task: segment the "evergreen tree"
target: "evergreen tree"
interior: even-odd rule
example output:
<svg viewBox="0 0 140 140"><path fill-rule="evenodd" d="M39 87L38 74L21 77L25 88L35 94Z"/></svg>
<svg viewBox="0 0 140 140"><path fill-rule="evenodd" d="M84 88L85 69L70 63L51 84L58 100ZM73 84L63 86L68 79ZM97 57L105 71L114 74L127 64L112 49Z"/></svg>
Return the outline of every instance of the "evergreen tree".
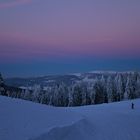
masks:
<svg viewBox="0 0 140 140"><path fill-rule="evenodd" d="M104 95L104 103L108 103L108 97L107 92L106 81L104 75L102 75L102 77L100 81L101 82L102 90L104 91L102 91Z"/></svg>
<svg viewBox="0 0 140 140"><path fill-rule="evenodd" d="M137 75L136 84L136 91L135 91L137 99L138 98L140 98L140 74Z"/></svg>
<svg viewBox="0 0 140 140"><path fill-rule="evenodd" d="M23 99L24 98L26 100L32 101L32 94L30 90L29 91L29 87L28 86L25 90Z"/></svg>
<svg viewBox="0 0 140 140"><path fill-rule="evenodd" d="M75 84L73 88L73 105L76 106L80 106L82 103L82 95L81 86L80 88L79 84Z"/></svg>
<svg viewBox="0 0 140 140"><path fill-rule="evenodd" d="M4 85L4 81L2 76L0 72L0 86L3 86Z"/></svg>
<svg viewBox="0 0 140 140"><path fill-rule="evenodd" d="M71 85L68 89L68 105L69 107L74 105L73 98L73 90L72 92L73 89Z"/></svg>
<svg viewBox="0 0 140 140"><path fill-rule="evenodd" d="M92 104L94 104L95 98L95 92L94 87L95 81L91 86L91 87L87 89L89 90L90 102Z"/></svg>
<svg viewBox="0 0 140 140"><path fill-rule="evenodd" d="M46 91L44 91L44 95L43 93L41 101L42 104L46 104L49 105L50 103L50 96L51 98L50 93L50 89L48 87Z"/></svg>
<svg viewBox="0 0 140 140"><path fill-rule="evenodd" d="M113 86L114 82L111 76L110 75L107 79L107 86L106 84L107 92L108 102L113 102L113 98L114 90L113 91L114 85Z"/></svg>
<svg viewBox="0 0 140 140"><path fill-rule="evenodd" d="M123 86L123 82L122 75L118 73L116 77L115 78L116 92L117 101L123 100L124 96Z"/></svg>
<svg viewBox="0 0 140 140"><path fill-rule="evenodd" d="M129 99L134 99L136 97L135 92L135 88L136 88L133 82L134 82L133 79L133 75L130 73L127 78L126 88L125 91L127 94Z"/></svg>
<svg viewBox="0 0 140 140"><path fill-rule="evenodd" d="M32 93L32 95L29 95L32 96L32 99L34 102L41 103L42 102L42 98L44 93L43 91L43 87L39 85L34 85ZM31 97L30 97L30 98L31 98Z"/></svg>
<svg viewBox="0 0 140 140"><path fill-rule="evenodd" d="M103 88L100 82L98 81L97 81L94 86L95 96L95 102L94 100L95 104L99 104L104 103L104 99Z"/></svg>
<svg viewBox="0 0 140 140"><path fill-rule="evenodd" d="M86 84L82 84L81 86L82 90L82 104L80 105L87 105L91 104L90 97L87 89L87 85Z"/></svg>
<svg viewBox="0 0 140 140"><path fill-rule="evenodd" d="M0 95L2 95L6 96L6 93L4 85L4 81L0 72Z"/></svg>

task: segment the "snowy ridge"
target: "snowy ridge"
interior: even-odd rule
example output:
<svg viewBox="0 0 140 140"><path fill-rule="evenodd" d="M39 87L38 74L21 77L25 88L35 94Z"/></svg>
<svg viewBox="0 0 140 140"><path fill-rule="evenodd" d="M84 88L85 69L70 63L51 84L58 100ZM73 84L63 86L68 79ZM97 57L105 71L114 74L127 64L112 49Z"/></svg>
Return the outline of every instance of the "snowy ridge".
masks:
<svg viewBox="0 0 140 140"><path fill-rule="evenodd" d="M118 72L116 71L91 71L87 73L94 73L97 74L95 73L100 74L107 73L114 74Z"/></svg>
<svg viewBox="0 0 140 140"><path fill-rule="evenodd" d="M139 140L140 136L140 120L139 122L140 114L140 99L128 101L124 101L115 103L104 104L98 105L94 105L79 107L52 107L18 99L14 99L6 97L0 96L0 140ZM135 106L134 110L131 109L131 103L133 102Z"/></svg>
<svg viewBox="0 0 140 140"><path fill-rule="evenodd" d="M86 119L82 119L69 125L63 126L54 127L50 129L45 133L36 138L28 139L31 140L62 140L60 139L65 140L80 140L82 138L83 140L92 139L94 136L94 130L93 130L91 125Z"/></svg>
<svg viewBox="0 0 140 140"><path fill-rule="evenodd" d="M110 74L123 73L121 74L125 73L130 74L130 73L134 73L136 71L91 71L87 73L100 74L105 74L106 73Z"/></svg>
<svg viewBox="0 0 140 140"><path fill-rule="evenodd" d="M50 128L53 128L59 126L63 126L71 124L78 121L83 118L79 114L75 113L71 113L71 110L67 110L66 108L57 108L39 104L33 103L31 102L18 99L14 99L6 97L0 96L0 106L1 104L0 111L0 140L27 140L31 138L35 138L40 136L41 134L46 132L50 130Z"/></svg>
<svg viewBox="0 0 140 140"><path fill-rule="evenodd" d="M83 74L81 73L71 73L68 75L74 75L78 77L79 77Z"/></svg>

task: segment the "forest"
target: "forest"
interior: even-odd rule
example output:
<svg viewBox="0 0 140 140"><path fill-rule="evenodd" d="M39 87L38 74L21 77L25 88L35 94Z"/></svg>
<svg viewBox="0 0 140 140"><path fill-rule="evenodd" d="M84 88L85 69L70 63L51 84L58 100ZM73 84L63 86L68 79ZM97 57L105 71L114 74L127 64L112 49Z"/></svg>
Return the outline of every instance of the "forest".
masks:
<svg viewBox="0 0 140 140"><path fill-rule="evenodd" d="M95 77L92 81L78 81L72 82L69 86L63 82L55 84L44 89L44 87L40 85L34 85L31 89L27 87L26 89L22 89L18 87L12 87L6 86L3 79L1 73L0 76L0 95L2 95L14 98L18 98L31 101L38 103L55 106L69 107L72 106L79 106L97 104L107 103L125 100L131 99L140 98L140 73L138 72L131 72L121 73L119 72L115 74L114 75L110 74L107 76L103 74L99 77L99 76Z"/></svg>

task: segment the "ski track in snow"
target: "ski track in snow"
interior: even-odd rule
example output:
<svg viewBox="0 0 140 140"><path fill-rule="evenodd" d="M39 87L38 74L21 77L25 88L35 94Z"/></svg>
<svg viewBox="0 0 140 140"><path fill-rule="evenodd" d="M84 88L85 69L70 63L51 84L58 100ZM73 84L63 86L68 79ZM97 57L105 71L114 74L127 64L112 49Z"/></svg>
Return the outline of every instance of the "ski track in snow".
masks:
<svg viewBox="0 0 140 140"><path fill-rule="evenodd" d="M82 107L68 107L70 108L52 107L48 106L34 103L17 99L13 99L6 97L0 96L0 140L59 140L140 140L140 120L139 122L140 114L140 99L134 100L135 108L134 110L131 110L131 101L127 101L107 104L86 106Z"/></svg>

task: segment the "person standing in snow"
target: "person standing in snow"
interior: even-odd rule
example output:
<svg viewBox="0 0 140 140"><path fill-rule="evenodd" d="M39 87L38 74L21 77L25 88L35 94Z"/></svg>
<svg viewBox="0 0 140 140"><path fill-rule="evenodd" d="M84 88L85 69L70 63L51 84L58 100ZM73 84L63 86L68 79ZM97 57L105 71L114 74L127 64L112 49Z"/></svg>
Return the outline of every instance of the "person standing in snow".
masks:
<svg viewBox="0 0 140 140"><path fill-rule="evenodd" d="M134 103L132 101L131 108L134 109Z"/></svg>

